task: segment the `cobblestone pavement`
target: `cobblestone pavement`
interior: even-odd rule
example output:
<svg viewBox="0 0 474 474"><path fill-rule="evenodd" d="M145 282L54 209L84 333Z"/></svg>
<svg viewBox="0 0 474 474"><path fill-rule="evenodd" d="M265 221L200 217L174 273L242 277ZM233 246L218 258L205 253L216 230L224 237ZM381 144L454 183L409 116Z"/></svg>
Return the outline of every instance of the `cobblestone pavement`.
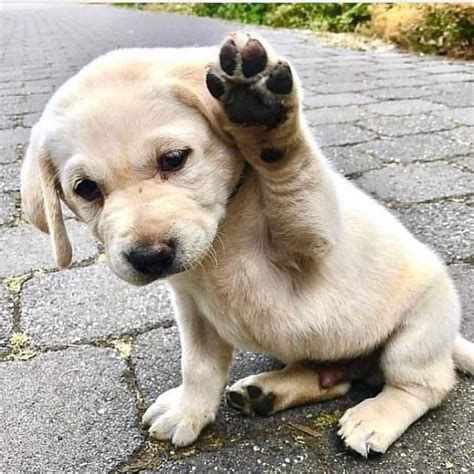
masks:
<svg viewBox="0 0 474 474"><path fill-rule="evenodd" d="M81 225L70 216L68 225L75 247L75 262L70 270L57 272L47 239L21 219L19 201L19 168L30 130L53 91L84 64L103 52L122 46L174 46L218 43L235 25L219 21L148 13L103 6L0 6L0 377L0 472L177 472L217 470L243 472L441 471L473 472L473 382L463 377L444 405L419 421L384 455L364 460L346 451L337 437L335 424L342 411L368 394L366 387L357 387L344 399L292 411L267 419L245 419L222 406L216 425L207 430L195 447L177 450L164 443L149 443L138 422L144 409L160 392L179 384L179 342L165 285L136 289L117 280L101 262L98 248ZM391 208L414 233L446 259L462 296L465 312L464 333L474 340L473 175L472 139L474 135L473 64L393 52L358 52L326 46L317 39L299 33L267 30L267 36L281 52L292 60L303 80L308 118L324 151L338 168L364 189ZM231 380L278 364L259 355L238 353L231 374Z"/></svg>

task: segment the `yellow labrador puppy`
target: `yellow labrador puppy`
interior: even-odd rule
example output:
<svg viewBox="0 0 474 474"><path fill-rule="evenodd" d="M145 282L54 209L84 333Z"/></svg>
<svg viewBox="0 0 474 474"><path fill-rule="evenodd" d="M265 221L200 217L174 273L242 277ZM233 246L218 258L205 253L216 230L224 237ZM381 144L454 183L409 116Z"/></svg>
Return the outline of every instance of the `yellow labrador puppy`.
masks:
<svg viewBox="0 0 474 474"><path fill-rule="evenodd" d="M162 394L143 416L151 436L184 446L194 442L205 425L213 421L224 390L234 346L271 355L287 363L285 370L251 376L230 387L229 402L245 413L269 414L295 405L339 396L348 390L347 382L324 387L308 361L351 359L380 350L380 364L386 383L380 394L349 409L340 421L340 434L348 446L366 457L369 451L383 452L416 420L443 400L455 382L455 366L472 374L474 367L474 346L459 335L460 307L458 296L443 264L431 250L416 240L394 216L332 169L313 141L301 111L301 88L294 69L257 35L233 33L220 48L118 50L93 61L57 91L34 128L22 172L23 211L35 226L51 235L58 266L68 267L72 254L59 205L62 199L104 244L112 270L123 279L138 286L166 277L172 287L182 346L182 385Z"/></svg>

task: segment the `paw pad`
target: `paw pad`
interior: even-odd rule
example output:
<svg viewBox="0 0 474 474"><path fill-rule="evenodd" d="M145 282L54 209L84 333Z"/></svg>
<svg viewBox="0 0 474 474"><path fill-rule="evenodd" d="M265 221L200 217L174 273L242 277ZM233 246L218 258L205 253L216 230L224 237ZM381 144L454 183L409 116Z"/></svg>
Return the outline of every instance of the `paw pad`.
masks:
<svg viewBox="0 0 474 474"><path fill-rule="evenodd" d="M258 39L237 33L227 40L222 46L219 53L219 61L209 68L206 79L206 85L211 95L221 102L230 121L234 123L248 126L255 125L262 125L272 128L278 126L286 121L292 105L293 78L291 69L285 61L272 59L273 56Z"/></svg>
<svg viewBox="0 0 474 474"><path fill-rule="evenodd" d="M242 392L234 391L227 391L227 402L229 406L242 413L250 415L255 415L264 417L270 415L274 412L275 396L273 393L265 394L258 386L250 385L242 389Z"/></svg>

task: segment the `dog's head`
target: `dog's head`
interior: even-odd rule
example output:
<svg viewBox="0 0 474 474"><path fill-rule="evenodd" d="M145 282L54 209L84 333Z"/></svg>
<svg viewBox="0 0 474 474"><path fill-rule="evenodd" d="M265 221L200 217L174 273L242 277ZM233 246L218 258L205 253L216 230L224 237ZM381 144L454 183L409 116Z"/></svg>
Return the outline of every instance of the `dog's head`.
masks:
<svg viewBox="0 0 474 474"><path fill-rule="evenodd" d="M123 51L110 54L92 63L62 87L51 100L33 132L22 170L21 191L24 211L28 219L43 232L50 232L58 266L65 267L71 263L72 254L61 211L61 199L82 220L88 224L95 235L105 246L111 268L122 278L132 283L143 284L191 268L207 254L215 238L219 223L225 215L226 204L239 178L244 161L219 126L218 113L211 109L213 101L204 86L204 60L195 57L186 62L182 57L177 66L157 66L157 61L137 57L137 53ZM169 63L177 60L169 55Z"/></svg>

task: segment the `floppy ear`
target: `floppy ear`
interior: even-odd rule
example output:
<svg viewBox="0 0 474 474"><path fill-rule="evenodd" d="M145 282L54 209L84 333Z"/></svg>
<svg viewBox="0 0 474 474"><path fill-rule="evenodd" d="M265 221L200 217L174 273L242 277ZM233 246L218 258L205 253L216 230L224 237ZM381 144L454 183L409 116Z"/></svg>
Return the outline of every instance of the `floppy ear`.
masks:
<svg viewBox="0 0 474 474"><path fill-rule="evenodd" d="M32 137L32 142L28 148L21 172L21 192L23 212L31 223L40 230L50 234L57 265L62 269L70 265L72 258L72 248L65 227L61 207L55 170L51 160L49 152L44 145L37 147L35 137Z"/></svg>
<svg viewBox="0 0 474 474"><path fill-rule="evenodd" d="M201 83L194 83L191 81L173 81L171 85L172 92L178 100L198 110L207 120L214 132L226 143L233 146L236 143L231 135L225 131L223 125L227 123L227 118L219 106L217 101L211 96L206 87L204 81ZM203 77L205 77L205 72L202 73Z"/></svg>

